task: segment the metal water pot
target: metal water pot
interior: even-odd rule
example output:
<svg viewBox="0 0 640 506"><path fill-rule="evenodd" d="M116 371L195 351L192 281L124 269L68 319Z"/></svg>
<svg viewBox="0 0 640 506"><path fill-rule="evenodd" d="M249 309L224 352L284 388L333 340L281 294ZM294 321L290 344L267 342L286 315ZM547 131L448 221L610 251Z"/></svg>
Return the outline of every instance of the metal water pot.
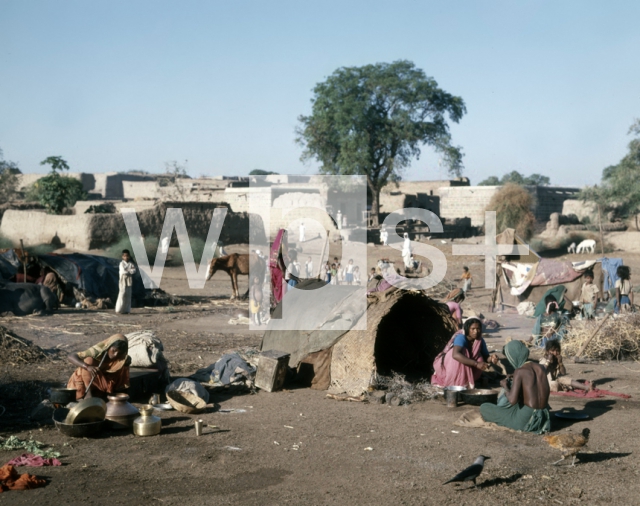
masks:
<svg viewBox="0 0 640 506"><path fill-rule="evenodd" d="M133 423L133 431L136 436L150 436L159 434L161 430L161 418L153 415L154 409L152 405L145 405L140 408L140 412L141 416L135 419Z"/></svg>
<svg viewBox="0 0 640 506"><path fill-rule="evenodd" d="M128 402L129 396L123 393L116 393L118 394L108 395L108 401L106 405L106 418L110 423L111 427L117 429L126 429L132 427L134 419L139 416L139 410Z"/></svg>

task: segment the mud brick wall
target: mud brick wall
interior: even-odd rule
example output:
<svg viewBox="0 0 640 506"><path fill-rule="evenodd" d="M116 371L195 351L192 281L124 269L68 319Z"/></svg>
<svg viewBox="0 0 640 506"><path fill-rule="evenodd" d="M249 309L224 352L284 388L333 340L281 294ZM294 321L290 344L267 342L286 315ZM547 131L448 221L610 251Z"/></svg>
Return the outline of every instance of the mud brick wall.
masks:
<svg viewBox="0 0 640 506"><path fill-rule="evenodd" d="M22 238L26 245L50 244L55 235L66 248L82 251L104 248L119 241L127 233L121 213L102 214L52 215L36 211L7 210L4 214L0 228L0 234L17 245ZM214 203L179 203L164 203L137 212L141 233L147 236L160 237L167 207L182 208L189 237L206 238L215 208L222 205ZM228 211L219 239L225 244L249 243L251 238L255 242L264 242L264 227L259 216ZM177 240L174 233L172 245L177 246ZM130 207L135 208L135 202Z"/></svg>
<svg viewBox="0 0 640 506"><path fill-rule="evenodd" d="M484 226L484 212L494 194L500 190L501 186L470 186L468 187L449 187L440 189L440 217L450 219L470 217L472 226ZM548 221L551 214L555 212L561 213L564 201L575 197L579 190L579 188L534 186L523 187L534 197L533 211L537 221L544 222Z"/></svg>

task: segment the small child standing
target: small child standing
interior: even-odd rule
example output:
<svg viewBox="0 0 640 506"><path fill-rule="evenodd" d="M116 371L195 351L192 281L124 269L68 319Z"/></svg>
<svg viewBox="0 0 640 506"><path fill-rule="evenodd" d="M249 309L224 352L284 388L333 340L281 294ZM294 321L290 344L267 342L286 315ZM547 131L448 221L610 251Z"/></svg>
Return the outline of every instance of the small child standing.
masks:
<svg viewBox="0 0 640 506"><path fill-rule="evenodd" d="M337 272L337 267L335 263L331 263L330 277L330 284L334 285L338 285Z"/></svg>
<svg viewBox="0 0 640 506"><path fill-rule="evenodd" d="M627 266L619 266L617 269L617 274L619 278L615 283L616 294L615 313L623 312L621 313L631 312L634 304L633 295L633 286L630 281L630 268Z"/></svg>
<svg viewBox="0 0 640 506"><path fill-rule="evenodd" d="M371 268L368 279L368 283L369 282L376 277L376 272L375 268Z"/></svg>
<svg viewBox="0 0 640 506"><path fill-rule="evenodd" d="M347 285L352 285L354 280L353 271L354 270L353 259L349 259L347 266L345 267L345 271L344 278Z"/></svg>
<svg viewBox="0 0 640 506"><path fill-rule="evenodd" d="M584 276L585 282L582 287L580 299L580 303L582 304L582 312L584 317L590 319L595 318L595 309L597 304L599 289L593 282L594 276L592 271L585 271Z"/></svg>
<svg viewBox="0 0 640 506"><path fill-rule="evenodd" d="M130 251L126 249L122 251L122 260L119 266L119 292L115 310L118 314L129 314L131 310L132 298L132 280L133 276L136 272L136 268L131 259Z"/></svg>
<svg viewBox="0 0 640 506"><path fill-rule="evenodd" d="M561 350L561 344L557 339L547 340L545 347L545 352L544 357L538 363L546 368L551 392L556 392L576 389L588 391L593 390L593 382L588 383L573 380L567 375L566 370L563 364Z"/></svg>
<svg viewBox="0 0 640 506"><path fill-rule="evenodd" d="M360 276L359 267L357 266L355 266L353 270L353 283L357 285L359 285L361 284L361 280Z"/></svg>
<svg viewBox="0 0 640 506"><path fill-rule="evenodd" d="M461 277L463 284L462 290L466 293L471 287L472 280L472 276L467 266L463 266L463 273Z"/></svg>
<svg viewBox="0 0 640 506"><path fill-rule="evenodd" d="M250 311L254 321L256 325L261 326L260 316L260 312L262 299L262 287L260 284L258 276L254 276L252 285L250 291Z"/></svg>

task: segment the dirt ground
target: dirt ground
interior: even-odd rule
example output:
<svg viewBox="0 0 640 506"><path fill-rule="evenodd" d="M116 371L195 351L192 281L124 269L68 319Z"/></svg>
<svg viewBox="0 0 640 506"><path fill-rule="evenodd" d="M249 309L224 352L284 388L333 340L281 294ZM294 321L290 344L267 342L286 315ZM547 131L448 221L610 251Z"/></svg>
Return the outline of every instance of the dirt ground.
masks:
<svg viewBox="0 0 640 506"><path fill-rule="evenodd" d="M611 397L589 400L552 396L550 403L554 410L568 408L590 415L590 420L568 423L553 417L553 431L579 432L585 427L591 428L591 442L574 467L548 465L561 457L536 435L455 427L453 423L468 407L448 408L440 399L399 407L330 400L323 392L307 389L212 398L216 406L198 417L224 431L195 436L193 416L163 411L163 430L158 437L140 438L113 430L96 439L68 439L51 426L29 422L29 413L45 397L48 386L66 381L74 368L66 361L60 360L26 365L0 363L0 404L8 409L0 418L0 436L34 437L62 452L63 467L18 468L49 480L46 488L0 494L2 504L140 504L179 505L224 504L515 504L638 504L639 443L636 432L640 406L639 363L567 364L569 375L598 381L599 387L632 395L629 401ZM247 302L229 303L230 281L221 272L199 293L190 292L182 268L166 268L162 288L171 293L190 297L196 305L134 310L131 315L117 316L111 311L80 311L65 309L50 317L0 318L0 324L45 349L59 349L62 355L83 349L116 332L153 329L164 344L174 377L185 376L215 361L226 350L260 344L261 333L227 323ZM475 287L464 305L501 322L500 331L484 335L490 348L499 350L507 337L522 338L529 334L533 321L517 315L487 313L490 291L483 288L484 264L479 258L450 257L451 243L437 244L450 258L449 277L458 277L464 262L473 272ZM480 454L490 456L476 489L442 483L467 466ZM382 256L400 261L400 251L368 246L369 266ZM638 272L640 254L624 254L625 262ZM5 463L22 452L6 451L1 453ZM237 412L223 413L218 408L236 408ZM247 280L241 278L241 292L247 289Z"/></svg>

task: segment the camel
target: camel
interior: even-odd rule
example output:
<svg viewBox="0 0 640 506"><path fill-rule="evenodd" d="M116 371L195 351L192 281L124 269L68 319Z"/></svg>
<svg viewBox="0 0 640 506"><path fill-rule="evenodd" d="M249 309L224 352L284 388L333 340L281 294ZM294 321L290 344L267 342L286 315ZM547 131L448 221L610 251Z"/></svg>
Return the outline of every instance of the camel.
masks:
<svg viewBox="0 0 640 506"><path fill-rule="evenodd" d="M206 279L208 280L219 270L227 272L231 278L233 294L232 299L239 298L237 277L239 274L243 275L247 275L251 274L259 277L261 284L264 280L266 265L265 261L256 254L242 254L235 253L228 255L212 259L209 265L208 274ZM243 297L243 299L248 297L248 291Z"/></svg>

